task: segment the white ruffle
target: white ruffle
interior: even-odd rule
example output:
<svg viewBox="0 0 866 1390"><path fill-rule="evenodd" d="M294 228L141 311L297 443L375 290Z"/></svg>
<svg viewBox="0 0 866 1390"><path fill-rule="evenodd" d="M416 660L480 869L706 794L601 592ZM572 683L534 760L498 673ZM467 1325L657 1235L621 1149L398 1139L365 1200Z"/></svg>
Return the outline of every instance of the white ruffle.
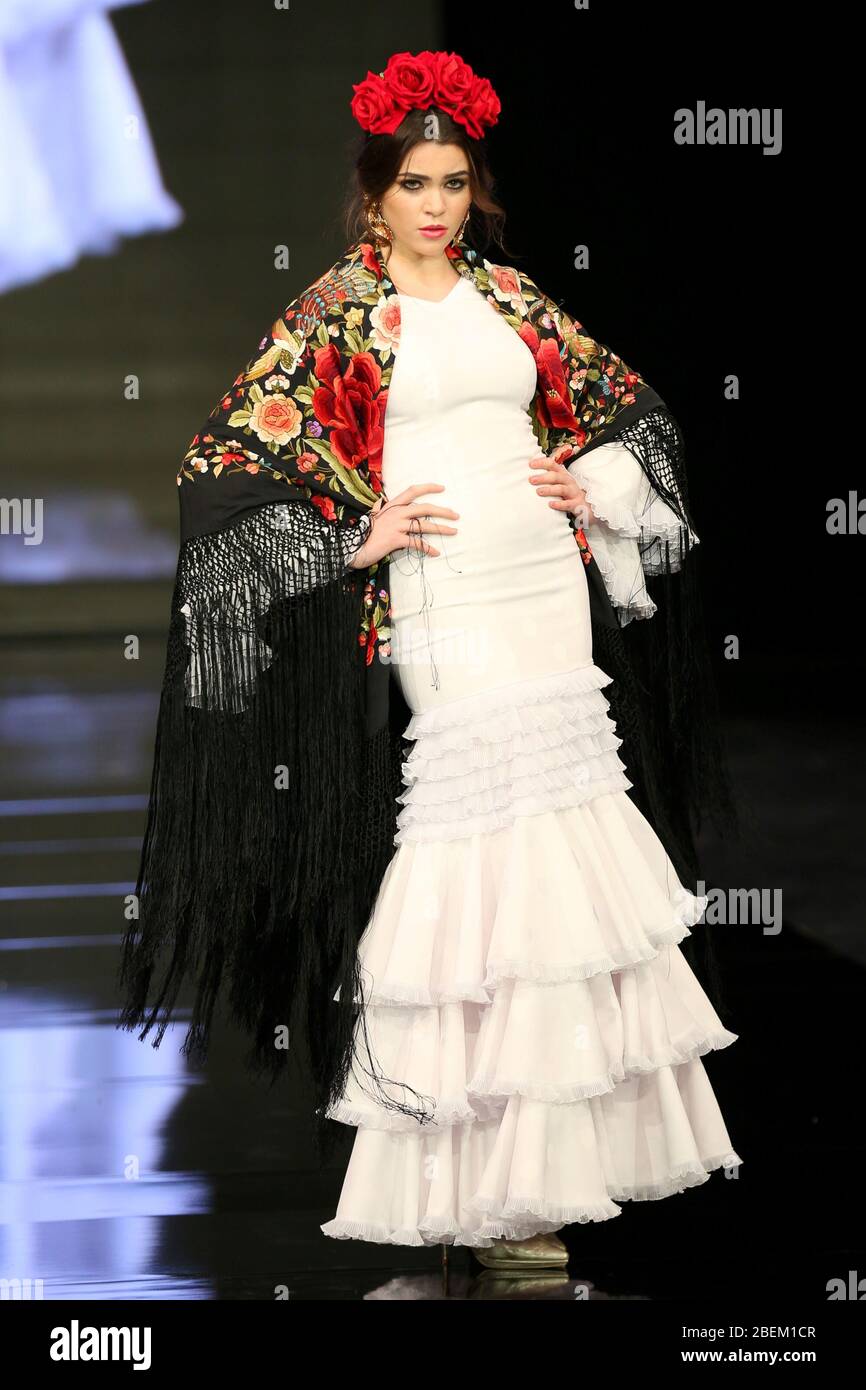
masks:
<svg viewBox="0 0 866 1390"><path fill-rule="evenodd" d="M608 1220L622 1213L617 1201L660 1199L703 1183L719 1166L734 1167L743 1162L731 1145L700 1058L630 1079L608 1093L563 1106L512 1095L499 1117L421 1134L398 1134L363 1128L356 1134L336 1217L320 1227L327 1236L400 1244L423 1245L438 1243L484 1247L501 1235L515 1240L577 1222Z"/></svg>
<svg viewBox="0 0 866 1390"><path fill-rule="evenodd" d="M471 696L412 715L405 734L415 745L403 765L404 791L400 794L395 843L450 840L497 832L522 817L579 806L599 796L627 789L631 784L616 750L622 742L608 713L609 703L600 691L612 679L591 662L570 671L523 681Z"/></svg>
<svg viewBox="0 0 866 1390"><path fill-rule="evenodd" d="M320 1229L330 1236L413 1246L441 1242L480 1246L620 1214L615 1199L662 1197L706 1180L713 1168L738 1162L700 1058L733 1042L679 947L708 902L682 885L658 836L624 790L615 729L602 688L611 679L591 663L570 671L508 685L415 713L406 731L414 746L403 766L402 839L384 874L368 927L359 944L364 1010L356 1034L356 1064L328 1116L358 1129L336 1215ZM427 1123L379 1103L404 1096L398 1086L412 1087L430 1106ZM520 807L543 792L553 797L576 793L578 801L522 814ZM368 1090L371 1073L398 1083L379 1092ZM470 829L492 812L507 820L491 829ZM616 773L616 789L599 790Z"/></svg>
<svg viewBox="0 0 866 1390"><path fill-rule="evenodd" d="M616 973L598 972L590 978L543 984L519 978L501 981L488 1004L464 1001L433 1004L369 1003L366 1010L367 1042L358 1046L365 1066L373 1055L389 1075L437 1100L428 1125L436 1129L496 1116L512 1094L559 1105L606 1093L630 1077L681 1064L734 1043L737 1035L725 1029L677 945L673 944L648 961ZM359 1127L418 1133L418 1124L412 1118L377 1105L353 1076L330 1117Z"/></svg>
<svg viewBox="0 0 866 1390"><path fill-rule="evenodd" d="M687 548L699 544L699 539L689 526L685 528L667 503L655 492L630 448L614 441L579 455L566 465L583 489L596 519L584 530L612 603L619 611L623 626L635 618L644 619L652 616L657 608L646 589L645 576L666 572L665 556L673 570L681 568Z"/></svg>
<svg viewBox="0 0 866 1390"><path fill-rule="evenodd" d="M488 992L505 979L526 979L542 984L582 979L652 960L662 947L681 941L700 917L707 900L682 888L660 841L627 795L609 794L576 808L516 819L510 828L444 843L404 844L385 869L371 920L358 946L368 1001L427 1005L462 1000L488 1003Z"/></svg>

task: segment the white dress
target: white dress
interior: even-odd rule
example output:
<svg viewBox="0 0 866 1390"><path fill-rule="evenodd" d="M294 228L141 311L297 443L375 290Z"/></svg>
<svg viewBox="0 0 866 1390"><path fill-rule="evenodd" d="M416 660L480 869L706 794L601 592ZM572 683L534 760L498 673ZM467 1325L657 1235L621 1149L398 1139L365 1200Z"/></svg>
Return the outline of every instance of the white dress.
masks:
<svg viewBox="0 0 866 1390"><path fill-rule="evenodd" d="M382 1071L437 1101L432 1125L378 1106L355 1069L332 1117L358 1127L335 1216L320 1227L328 1236L412 1245L442 1242L476 1246L621 1214L616 1201L662 1197L707 1180L712 1168L739 1164L700 1056L737 1039L723 1025L678 947L707 904L681 886L661 842L633 802L603 688L611 679L593 663L588 585L568 516L535 492L527 462L540 453L527 410L537 385L534 360L527 346L469 281L461 278L441 302L401 295L401 337L389 393L383 461L384 486L392 498L411 483L442 482L446 489L429 497L460 512L455 536L428 535L438 558L402 551L391 558L392 657L411 715L395 848L360 946L365 984L367 1034ZM621 526L635 515L623 502L624 448L605 446L618 481ZM606 565L628 570L638 552L635 541L632 556L606 551ZM593 452L596 499L604 497L602 448ZM629 454L635 497L642 473Z"/></svg>
<svg viewBox="0 0 866 1390"><path fill-rule="evenodd" d="M0 187L10 191L0 202L0 293L72 267L84 254L109 254L118 248L121 238L170 229L182 222L184 212L164 187L146 116L119 40L105 11L121 8L134 0L0 0Z"/></svg>

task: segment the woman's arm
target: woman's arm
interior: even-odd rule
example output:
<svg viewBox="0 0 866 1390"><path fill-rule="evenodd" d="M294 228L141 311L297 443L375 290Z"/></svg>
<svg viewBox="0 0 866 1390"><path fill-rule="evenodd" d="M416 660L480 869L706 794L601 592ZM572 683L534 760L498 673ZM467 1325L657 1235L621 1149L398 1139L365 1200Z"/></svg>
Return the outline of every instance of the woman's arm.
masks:
<svg viewBox="0 0 866 1390"><path fill-rule="evenodd" d="M683 440L679 425L662 399L637 370L627 364L613 349L592 337L580 323L535 286L545 316L538 322L553 325L558 351L555 358L540 355L545 387L555 403L545 411L549 418L543 440L583 489L592 512L583 530L621 624L654 615L657 606L646 591L646 577L675 574L699 539L688 515Z"/></svg>

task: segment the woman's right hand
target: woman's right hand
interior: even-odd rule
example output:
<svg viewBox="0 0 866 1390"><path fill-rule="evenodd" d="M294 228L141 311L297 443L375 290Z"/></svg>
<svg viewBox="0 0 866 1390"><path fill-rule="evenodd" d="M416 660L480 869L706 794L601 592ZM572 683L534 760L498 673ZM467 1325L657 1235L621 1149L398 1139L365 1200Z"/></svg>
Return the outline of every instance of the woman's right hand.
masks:
<svg viewBox="0 0 866 1390"><path fill-rule="evenodd" d="M417 502L417 498L432 491L444 491L444 484L430 483L411 485L393 499L385 501L382 497L370 511L372 523L368 536L353 557L352 568L366 568L394 551L408 549L438 556L441 552L423 539L422 533L456 534L457 528L430 521L431 516L456 518L460 515L451 508Z"/></svg>

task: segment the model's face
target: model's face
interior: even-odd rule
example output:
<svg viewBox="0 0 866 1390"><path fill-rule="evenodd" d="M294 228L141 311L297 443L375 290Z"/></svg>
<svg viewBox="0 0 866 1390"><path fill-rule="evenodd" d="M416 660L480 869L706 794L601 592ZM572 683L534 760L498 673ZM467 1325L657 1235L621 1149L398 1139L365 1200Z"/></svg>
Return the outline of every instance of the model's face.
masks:
<svg viewBox="0 0 866 1390"><path fill-rule="evenodd" d="M459 229L471 202L470 173L465 155L457 144L438 144L430 139L417 144L406 156L394 183L381 200L382 214L394 233L394 248L407 255L436 256L441 254ZM432 227L443 229L437 234L424 230Z"/></svg>

